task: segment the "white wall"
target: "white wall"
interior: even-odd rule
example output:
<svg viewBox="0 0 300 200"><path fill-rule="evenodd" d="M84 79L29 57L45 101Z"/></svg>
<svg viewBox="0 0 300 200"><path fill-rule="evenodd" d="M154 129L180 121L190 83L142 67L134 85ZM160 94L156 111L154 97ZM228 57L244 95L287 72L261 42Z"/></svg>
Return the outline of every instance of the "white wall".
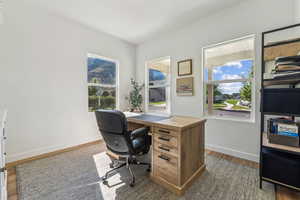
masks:
<svg viewBox="0 0 300 200"><path fill-rule="evenodd" d="M295 0L295 17L296 23L300 23L300 0Z"/></svg>
<svg viewBox="0 0 300 200"><path fill-rule="evenodd" d="M3 2L4 1L0 0L0 26L3 22Z"/></svg>
<svg viewBox="0 0 300 200"><path fill-rule="evenodd" d="M94 53L118 60L120 64L120 99L122 100L127 93L131 77L135 75L135 46L105 34L95 31L76 23L50 13L18 0L8 0L5 5L5 23L0 26L0 93L0 105L9 108L9 125L8 131L9 137L7 146L8 162L23 158L95 140L99 137L93 113L88 113L87 67L86 56L88 52ZM121 108L126 108L126 102L121 100Z"/></svg>
<svg viewBox="0 0 300 200"><path fill-rule="evenodd" d="M137 76L139 80L144 80L145 61L151 59L164 56L171 56L172 62L172 114L187 115L198 117L203 116L202 109L203 102L202 89L203 87L201 78L201 51L204 46L232 39L251 34L257 34L256 71L258 75L255 81L257 85L256 94L256 119L255 123L227 121L209 119L206 128L206 144L208 148L244 158L257 161L259 153L259 120L259 93L260 59L260 33L267 30L287 25L293 24L294 20L293 11L294 1L270 0L253 0L251 1L245 1L240 4L216 14L200 20L177 31L165 34L155 38L150 41L138 46L137 51ZM175 85L177 70L177 61L188 58L192 58L194 66L195 88L195 96L191 97L180 97L176 96Z"/></svg>

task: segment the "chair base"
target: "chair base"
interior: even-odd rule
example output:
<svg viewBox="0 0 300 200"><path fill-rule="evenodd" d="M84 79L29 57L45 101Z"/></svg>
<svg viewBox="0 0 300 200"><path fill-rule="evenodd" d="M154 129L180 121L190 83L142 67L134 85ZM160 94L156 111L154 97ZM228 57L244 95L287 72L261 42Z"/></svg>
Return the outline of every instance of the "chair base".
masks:
<svg viewBox="0 0 300 200"><path fill-rule="evenodd" d="M130 166L131 165L144 165L148 166L147 171L148 172L152 171L151 170L151 165L150 163L140 162L135 159L137 158L133 158L127 157L126 160L126 162L120 163L123 161L118 160L113 160L111 164L110 162L110 168L114 168L106 172L106 173L101 179L104 184L107 184L108 175L116 170L126 166L126 167L129 171L131 176L131 180L129 185L132 187L134 187L135 181L135 176ZM119 166L115 167L115 162L113 161L117 161L118 164L120 164Z"/></svg>

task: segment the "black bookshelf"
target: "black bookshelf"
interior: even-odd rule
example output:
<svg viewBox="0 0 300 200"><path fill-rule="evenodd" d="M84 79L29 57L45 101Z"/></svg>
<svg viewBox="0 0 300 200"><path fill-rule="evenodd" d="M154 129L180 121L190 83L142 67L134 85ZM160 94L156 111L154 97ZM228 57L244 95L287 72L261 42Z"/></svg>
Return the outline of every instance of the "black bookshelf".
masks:
<svg viewBox="0 0 300 200"><path fill-rule="evenodd" d="M290 40L278 42L267 45L264 45L265 49L267 47L271 47L276 46L288 44L296 42L300 42L300 38L298 38L296 39Z"/></svg>
<svg viewBox="0 0 300 200"><path fill-rule="evenodd" d="M300 112L299 108L300 104L300 99L299 88L294 88L300 83L300 79L264 79L264 75L266 68L265 52L266 48L278 47L294 43L300 43L300 35L293 39L284 40L268 44L265 44L265 40L268 35L281 31L292 30L295 28L300 28L300 24L295 24L293 25L284 27L268 31L262 33L262 41L261 64L262 68L261 73L261 107L260 105L261 116L260 161L260 188L262 188L262 182L265 181L300 191L300 147L293 147L270 143L268 140L265 128L265 120L266 116L290 116L293 120L296 117L300 117ZM266 98L267 93L269 86L275 86L278 90L278 97L280 97L280 90L282 87L282 95L286 95L283 88L289 88L289 91L295 91L296 95L292 97L299 102L299 105L293 104L297 107L295 112L285 112L284 108L281 110L277 108L271 111L269 107L266 112L267 103L274 103L271 101L277 101L277 98Z"/></svg>
<svg viewBox="0 0 300 200"><path fill-rule="evenodd" d="M300 117L300 114L293 114L287 113L281 112L283 113L275 112L263 112L264 115L268 115L279 116L287 116L296 117Z"/></svg>

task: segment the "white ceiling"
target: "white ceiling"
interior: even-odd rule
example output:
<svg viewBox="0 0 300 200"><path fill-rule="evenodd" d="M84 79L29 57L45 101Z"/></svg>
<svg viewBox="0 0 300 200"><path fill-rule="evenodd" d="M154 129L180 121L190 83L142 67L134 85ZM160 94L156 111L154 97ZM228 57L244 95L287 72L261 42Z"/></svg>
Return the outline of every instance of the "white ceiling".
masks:
<svg viewBox="0 0 300 200"><path fill-rule="evenodd" d="M112 35L135 44L141 43L159 33L170 31L183 26L200 18L221 10L243 0L27 0L40 5L58 14L74 20Z"/></svg>

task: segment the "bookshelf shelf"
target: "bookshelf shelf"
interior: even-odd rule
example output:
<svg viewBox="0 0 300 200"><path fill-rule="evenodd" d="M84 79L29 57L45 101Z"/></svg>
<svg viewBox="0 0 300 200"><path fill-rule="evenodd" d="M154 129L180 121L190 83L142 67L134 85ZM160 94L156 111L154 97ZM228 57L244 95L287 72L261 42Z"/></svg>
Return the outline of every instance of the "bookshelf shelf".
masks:
<svg viewBox="0 0 300 200"><path fill-rule="evenodd" d="M261 112L265 115L269 115L282 116L291 116L300 117L300 114L294 114L286 113L282 113L268 112Z"/></svg>
<svg viewBox="0 0 300 200"><path fill-rule="evenodd" d="M270 143L267 137L267 133L264 132L263 135L263 141L262 145L266 147L274 148L275 149L287 151L291 152L300 153L300 147L294 147L283 145Z"/></svg>
<svg viewBox="0 0 300 200"><path fill-rule="evenodd" d="M284 41L281 41L265 45L264 48L266 48L270 47L283 45L297 42L300 42L300 38L298 38L296 39Z"/></svg>

